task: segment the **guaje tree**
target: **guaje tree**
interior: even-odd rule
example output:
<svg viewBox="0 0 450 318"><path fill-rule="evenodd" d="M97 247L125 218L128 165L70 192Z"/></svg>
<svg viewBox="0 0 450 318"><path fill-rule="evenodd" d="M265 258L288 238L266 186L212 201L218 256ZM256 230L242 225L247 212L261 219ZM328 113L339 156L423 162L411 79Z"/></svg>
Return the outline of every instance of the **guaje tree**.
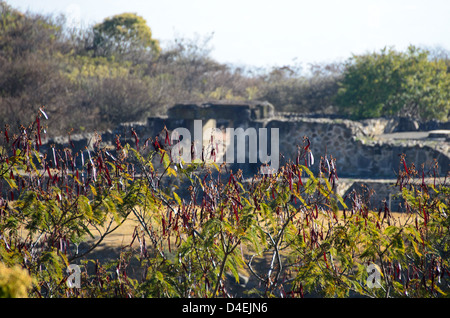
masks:
<svg viewBox="0 0 450 318"><path fill-rule="evenodd" d="M29 278L20 281L30 297L227 297L234 294L229 281L239 280L239 273L245 269L256 283L242 294L266 297L303 297L307 295L331 297L441 297L449 294L449 188L436 177L434 167L416 167L403 156L397 182L400 194L405 199L404 208L406 219L395 219L388 207L374 212L366 202L366 198L355 192L345 201L335 191L338 175L332 157L316 155L320 171L316 176L309 169L310 144L307 137L298 141L298 156L283 162L281 168L271 174L258 174L246 179L240 171L230 171L225 164L216 164L208 153L204 153L203 160L175 164L172 160L171 148L178 140L171 140L168 130L162 131L158 140L141 140L134 130L126 136L117 136L114 150L103 147L98 139L93 149L75 152L71 146L65 149L43 148L41 138L48 121L46 112L42 108L30 125L21 127L19 134L11 134L8 125L2 131L0 154L0 176L2 196L0 200L0 263L8 268L25 270ZM130 219L137 221L131 244L123 246L117 259L104 263L90 257L105 238ZM80 269L80 288L69 285L68 268L75 263ZM9 280L0 280L0 290L8 296Z"/></svg>

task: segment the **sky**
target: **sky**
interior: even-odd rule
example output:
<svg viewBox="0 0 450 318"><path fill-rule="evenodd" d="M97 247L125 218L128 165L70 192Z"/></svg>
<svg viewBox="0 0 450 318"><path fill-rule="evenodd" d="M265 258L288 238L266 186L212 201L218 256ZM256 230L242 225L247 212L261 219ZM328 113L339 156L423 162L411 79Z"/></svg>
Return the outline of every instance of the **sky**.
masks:
<svg viewBox="0 0 450 318"><path fill-rule="evenodd" d="M450 0L316 0L312 1L296 0L125 0L5 0L10 5L18 10L49 14L65 13L70 24L86 27L102 21L107 17L126 12L132 12L144 17L152 31L153 37L159 40L163 48L178 38L194 39L212 37L208 43L211 50L210 56L219 62L240 66L266 68L289 65L302 65L306 68L309 64L338 62L346 60L354 54L362 54L380 50L385 47L392 47L401 51L412 45L427 47L440 47L450 51Z"/></svg>

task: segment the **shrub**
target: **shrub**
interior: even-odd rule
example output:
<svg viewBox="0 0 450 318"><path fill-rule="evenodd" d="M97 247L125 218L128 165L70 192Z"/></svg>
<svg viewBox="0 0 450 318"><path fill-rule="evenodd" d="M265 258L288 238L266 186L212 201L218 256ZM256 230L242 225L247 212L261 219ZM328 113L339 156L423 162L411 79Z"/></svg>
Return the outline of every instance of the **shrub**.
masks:
<svg viewBox="0 0 450 318"><path fill-rule="evenodd" d="M260 99L268 101L277 107L279 111L304 113L327 114L335 113L334 98L339 88L338 83L342 72L340 63L322 65L316 64L310 67L311 75L308 76L302 75L301 69L290 67L274 68L270 73L262 76L263 80L257 87L259 88L257 96Z"/></svg>
<svg viewBox="0 0 450 318"><path fill-rule="evenodd" d="M28 290L31 289L32 284L32 280L27 271L22 269L18 266L8 267L1 263L0 264L0 298L24 298L28 296Z"/></svg>

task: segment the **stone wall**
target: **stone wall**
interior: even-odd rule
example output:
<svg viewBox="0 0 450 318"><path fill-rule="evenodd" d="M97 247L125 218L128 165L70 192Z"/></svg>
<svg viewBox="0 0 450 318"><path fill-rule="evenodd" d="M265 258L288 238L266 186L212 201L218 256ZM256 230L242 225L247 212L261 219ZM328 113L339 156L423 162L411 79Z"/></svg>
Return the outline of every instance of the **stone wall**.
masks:
<svg viewBox="0 0 450 318"><path fill-rule="evenodd" d="M390 211L395 212L401 212L405 210L404 202L400 195L399 187L396 184L396 180L388 179L379 179L375 180L369 179L340 179L337 184L337 192L343 199L348 208L352 207L354 196L354 192L362 196L365 204L372 210L384 210L385 206L389 208Z"/></svg>
<svg viewBox="0 0 450 318"><path fill-rule="evenodd" d="M169 111L167 117L148 118L146 122L125 123L113 130L99 134L89 134L70 137L75 146L75 151L92 148L93 144L100 138L103 146L113 148L115 136L120 136L122 141L135 143L130 130L135 130L142 142L149 138L153 139L162 131L165 126L170 130L180 127L191 128L194 119L201 119L205 121L213 119L209 124L214 124L219 128L238 127L249 128L279 128L279 152L286 158L296 159L297 151L297 145L302 145L303 137L307 136L311 142L311 149L317 162L311 169L316 172L320 157L327 155L336 158L338 176L348 178L368 178L372 179L395 178L395 174L399 168L401 154L405 154L407 163L415 162L416 168L424 164L426 168L433 166L435 159L439 165L439 172L441 176L448 173L450 164L450 143L444 139L436 141L430 140L392 140L378 138L382 134L392 132L397 129L399 122L393 119L372 119L359 122L335 118L310 118L287 114L274 114L273 107L267 103L255 103L244 104L208 103L200 104L179 104ZM65 147L70 144L66 136L47 141L47 145L55 145L59 147ZM250 165L241 165L244 172ZM248 169L249 173L254 173L254 168Z"/></svg>
<svg viewBox="0 0 450 318"><path fill-rule="evenodd" d="M233 104L204 103L206 104L179 104L169 111L168 116L148 118L145 122L123 123L111 131L78 135L72 135L69 142L68 136L57 137L46 141L40 152L48 152L51 147L72 149L74 151L92 150L96 143L114 153L116 136L119 136L122 143L128 142L134 146L132 130L136 132L142 145L148 137L154 140L157 135L161 141L166 136L161 133L165 127L170 130L181 127L191 129L195 119L202 119L204 129L212 125L222 129L230 127L255 128L279 128L279 152L285 158L293 160L297 157L297 145L302 145L304 136L309 138L316 163L310 168L314 173L318 173L318 166L321 155L336 158L336 165L339 178L337 189L341 196L349 196L353 190L363 194L368 187L375 192L370 197L370 203L374 209L383 208L385 200L393 211L401 210L401 200L396 199L397 189L393 186L400 166L400 155L405 154L408 165L413 163L420 169L424 164L425 172L432 170L436 159L439 167L438 174L443 178L450 170L450 143L448 137L431 139L423 137L437 134L420 133L408 139L394 139L392 133L418 127L413 123L403 123L399 120L386 118L364 120L359 122L337 118L302 117L297 114L274 114L272 105L265 103ZM257 172L259 164L249 164L247 159L246 164L235 164L229 167L235 171L242 168L245 177L250 177ZM432 128L445 128L444 123ZM425 127L420 123L419 129Z"/></svg>
<svg viewBox="0 0 450 318"><path fill-rule="evenodd" d="M297 151L297 145L301 145L305 135L311 140L311 149L317 161L324 155L333 156L336 160L338 175L346 177L379 179L384 178L395 178L395 174L399 168L401 154L405 154L407 163L414 163L419 168L423 163L426 168L432 167L436 158L439 165L439 174L444 175L449 171L450 163L450 149L447 142L420 141L396 141L378 140L369 134L366 127L361 123L345 120L298 118L286 120L278 119L269 122L266 128L279 128L280 144L280 151L285 157L295 158ZM381 130L381 128L372 128L372 132L376 129Z"/></svg>

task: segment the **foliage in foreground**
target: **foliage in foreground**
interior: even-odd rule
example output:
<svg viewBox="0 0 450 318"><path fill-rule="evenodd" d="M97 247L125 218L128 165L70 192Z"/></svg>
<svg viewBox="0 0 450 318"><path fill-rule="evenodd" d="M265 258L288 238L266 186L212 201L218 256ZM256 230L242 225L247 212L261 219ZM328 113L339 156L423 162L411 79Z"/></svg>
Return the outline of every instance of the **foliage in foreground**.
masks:
<svg viewBox="0 0 450 318"><path fill-rule="evenodd" d="M46 115L42 109L33 123L22 129L20 135L11 135L7 126L2 132L2 146L0 150L0 171L2 196L0 200L0 265L9 269L20 267L31 277L32 284L28 291L29 297L233 297L232 283L244 269L256 284L239 295L267 297L355 297L443 297L449 294L449 187L435 178L427 184L425 177L435 170L406 165L406 158L402 157L397 186L405 200L404 209L408 219L401 224L388 210L372 211L362 195L355 193L345 201L334 191L338 179L333 157L321 156L319 175L314 175L309 169L311 158L308 138L299 141L299 154L271 175L258 174L246 181L240 171L229 171L225 165L218 165L205 153L205 160L189 164L174 164L171 160L169 143L177 142L166 138L164 151L155 140L142 141L133 131L134 142L130 145L117 136L115 152L101 148L97 142L94 150L75 153L70 149L50 149L44 156L38 151ZM90 257L99 248L99 244L132 217L138 222L130 245L123 247L117 259L104 263ZM80 288L70 288L68 267L72 264L80 265ZM369 271L370 265L380 272L379 276ZM0 290L10 288L7 282Z"/></svg>

